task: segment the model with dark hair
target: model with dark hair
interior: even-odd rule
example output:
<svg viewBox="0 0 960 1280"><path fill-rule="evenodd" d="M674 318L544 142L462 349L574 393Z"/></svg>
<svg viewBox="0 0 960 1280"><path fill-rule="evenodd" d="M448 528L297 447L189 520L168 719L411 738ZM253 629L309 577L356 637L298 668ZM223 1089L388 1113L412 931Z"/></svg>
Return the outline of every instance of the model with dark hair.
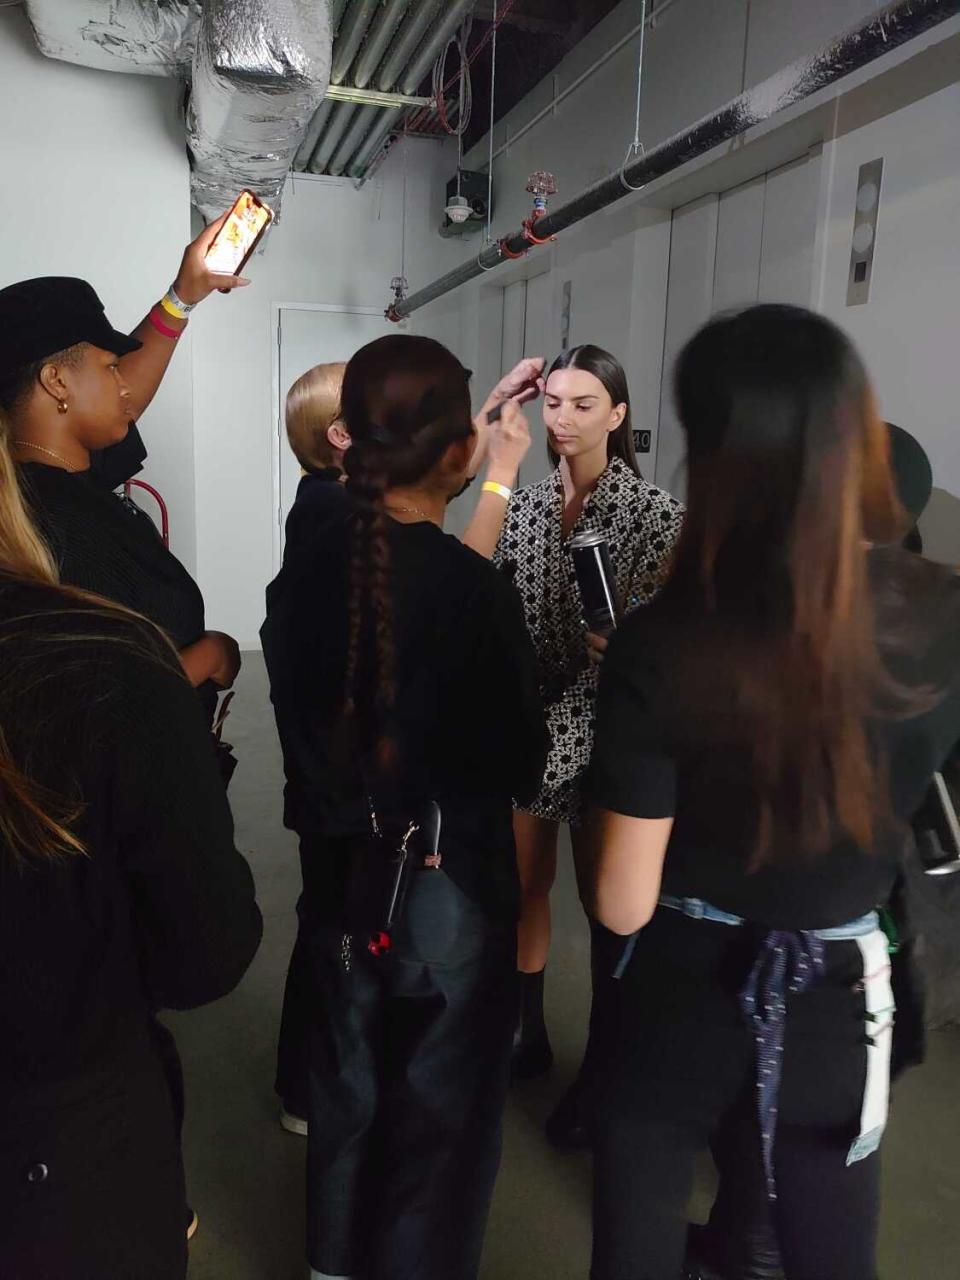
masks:
<svg viewBox="0 0 960 1280"><path fill-rule="evenodd" d="M582 874L586 905L603 927L627 939L614 978L603 984L594 1043L594 1175L594 1280L676 1280L683 1259L687 1200L696 1152L720 1129L729 1158L723 1172L728 1221L752 1221L759 1196L769 1201L787 1280L875 1280L880 1141L886 1120L893 1014L888 945L876 908L888 900L900 867L906 823L960 732L960 582L897 546L907 525L890 476L889 441L861 361L845 336L826 319L793 307L763 306L711 321L680 354L675 381L678 413L687 438L688 510L673 577L655 604L620 628L605 659L588 793L596 808Z"/></svg>
<svg viewBox="0 0 960 1280"><path fill-rule="evenodd" d="M569 548L573 535L595 529L607 539L621 601L628 610L653 598L665 579L682 520L681 504L641 478L635 454L628 385L624 370L612 354L586 344L563 352L554 362L547 377L543 412L554 470L548 478L517 493L511 501L496 553L496 562L511 569L524 604L527 625L537 651L552 740L542 791L514 814L523 893L518 952L522 989L514 1071L518 1077L533 1077L548 1070L553 1060L543 1014L543 983L551 936L550 893L555 876L559 826L566 822L576 843L581 817L580 783L590 756L597 669L590 656Z"/></svg>
<svg viewBox="0 0 960 1280"><path fill-rule="evenodd" d="M345 456L349 502L325 525L321 540L288 559L274 587L271 609L272 693L287 768L286 822L300 834L305 883L302 926L312 957L318 1004L311 1037L308 1154L308 1254L315 1276L475 1280L496 1168L516 1001L516 925L519 891L510 797L534 795L542 779L546 736L533 656L515 589L488 561L441 531L448 500L463 487L475 446L467 372L446 348L427 338L398 335L372 342L350 359L342 387L342 418L352 444ZM388 920L394 885L401 886L402 909Z"/></svg>

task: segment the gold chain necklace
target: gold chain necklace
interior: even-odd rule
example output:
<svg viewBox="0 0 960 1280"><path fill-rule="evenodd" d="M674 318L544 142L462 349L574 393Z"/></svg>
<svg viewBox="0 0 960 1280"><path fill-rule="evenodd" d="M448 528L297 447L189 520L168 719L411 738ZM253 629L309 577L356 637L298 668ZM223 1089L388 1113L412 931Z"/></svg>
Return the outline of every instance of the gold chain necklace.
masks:
<svg viewBox="0 0 960 1280"><path fill-rule="evenodd" d="M435 518L421 508L414 505L402 505L384 504L385 509L389 512L401 514L413 514L421 517L428 522L435 523Z"/></svg>
<svg viewBox="0 0 960 1280"><path fill-rule="evenodd" d="M11 441L16 446L31 449L44 454L60 462L71 473L76 473L77 469L71 465L68 461L59 454L54 451L47 448L28 441L17 439Z"/></svg>

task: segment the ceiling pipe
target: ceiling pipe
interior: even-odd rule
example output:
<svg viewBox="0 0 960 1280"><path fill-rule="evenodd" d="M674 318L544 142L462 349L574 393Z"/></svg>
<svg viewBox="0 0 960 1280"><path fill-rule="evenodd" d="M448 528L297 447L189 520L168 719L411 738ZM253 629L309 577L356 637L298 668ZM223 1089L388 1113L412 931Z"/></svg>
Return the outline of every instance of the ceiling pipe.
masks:
<svg viewBox="0 0 960 1280"><path fill-rule="evenodd" d="M294 160L294 168L301 170L306 168L334 109L334 104L330 99L326 99L320 105L308 126Z"/></svg>
<svg viewBox="0 0 960 1280"><path fill-rule="evenodd" d="M410 0L387 0L371 27L366 42L357 59L353 69L352 82L357 88L367 88L371 81L399 27L401 21L410 5Z"/></svg>
<svg viewBox="0 0 960 1280"><path fill-rule="evenodd" d="M392 92L404 64L399 55L406 59L411 56L422 28L428 25L439 5L437 0L420 0L418 7L408 12L402 26L396 34L388 56L388 62L397 62L396 72L386 74L386 64L382 67L375 86L382 92ZM332 146L327 149L325 136L305 166L312 172L323 172L327 165L318 165L317 153L329 160L344 136L342 131L337 133ZM398 112L391 108L383 108L380 119L373 125L373 131L381 134L381 144L398 118ZM334 47L334 64L338 59L340 40ZM328 117L328 128L333 129L334 121ZM367 53L365 48L361 57Z"/></svg>
<svg viewBox="0 0 960 1280"><path fill-rule="evenodd" d="M380 109L369 106L360 106L357 111L355 117L328 165L328 172L336 177L342 175L350 159L364 139L365 136L374 124Z"/></svg>
<svg viewBox="0 0 960 1280"><path fill-rule="evenodd" d="M414 92L425 77L458 26L472 9L474 0L455 0L441 22L414 55L412 45L404 48L405 57L414 57L404 75L401 86L404 92ZM367 138L347 168L348 175L362 181L367 167L380 152L391 133L399 128L403 115L386 109L372 128ZM389 68L385 63L377 84L382 88ZM432 11L435 6L425 3L421 13ZM414 89L406 88L412 82Z"/></svg>
<svg viewBox="0 0 960 1280"><path fill-rule="evenodd" d="M895 0L808 57L795 62L585 190L580 196L536 221L536 238L543 241L601 210L790 107L824 89L959 13L960 0ZM400 320L505 261L523 255L533 244L525 227L502 238L465 263L387 310L390 319Z"/></svg>
<svg viewBox="0 0 960 1280"><path fill-rule="evenodd" d="M344 81L379 5L380 0L356 0L344 14L334 48L330 79L333 84L338 85Z"/></svg>
<svg viewBox="0 0 960 1280"><path fill-rule="evenodd" d="M361 108L348 104L336 104L326 131L315 149L308 166L310 172L321 174L325 172L331 158L339 145L355 114Z"/></svg>
<svg viewBox="0 0 960 1280"><path fill-rule="evenodd" d="M359 181L365 177L371 162L377 156L392 132L399 128L400 118L397 113L383 112L381 116L347 168L349 176Z"/></svg>
<svg viewBox="0 0 960 1280"><path fill-rule="evenodd" d="M420 4L409 12L398 32L377 75L377 87L383 91L391 91L417 49L435 18L440 17L444 0L421 0Z"/></svg>
<svg viewBox="0 0 960 1280"><path fill-rule="evenodd" d="M332 32L334 36L338 35L340 23L348 0L330 0L330 23Z"/></svg>
<svg viewBox="0 0 960 1280"><path fill-rule="evenodd" d="M447 0L443 13L442 21L435 27L403 73L400 83L401 90L406 93L414 93L433 66L439 54L452 37L466 16L473 11L475 0Z"/></svg>

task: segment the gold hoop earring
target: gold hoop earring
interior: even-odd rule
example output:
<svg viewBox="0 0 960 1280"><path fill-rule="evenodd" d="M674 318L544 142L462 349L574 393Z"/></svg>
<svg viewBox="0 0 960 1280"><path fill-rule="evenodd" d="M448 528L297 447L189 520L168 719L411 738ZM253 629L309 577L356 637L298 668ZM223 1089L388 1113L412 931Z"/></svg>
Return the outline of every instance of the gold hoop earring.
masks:
<svg viewBox="0 0 960 1280"><path fill-rule="evenodd" d="M60 399L57 403L57 409L60 414L66 414L69 408L67 400Z"/></svg>

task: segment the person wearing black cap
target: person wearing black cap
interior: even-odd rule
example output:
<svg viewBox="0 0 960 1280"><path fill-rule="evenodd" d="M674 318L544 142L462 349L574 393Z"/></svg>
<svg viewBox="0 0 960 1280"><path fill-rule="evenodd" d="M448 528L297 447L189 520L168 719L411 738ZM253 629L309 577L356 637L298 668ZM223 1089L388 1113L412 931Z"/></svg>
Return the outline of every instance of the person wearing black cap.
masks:
<svg viewBox="0 0 960 1280"><path fill-rule="evenodd" d="M203 258L223 219L206 228L186 249L175 283L130 336L113 328L93 287L72 277L42 277L13 284L0 291L0 410L7 420L10 451L18 464L26 498L56 561L62 581L94 592L143 614L167 632L178 650L185 670L212 719L218 689L232 685L240 665L237 644L223 633L206 631L202 596L186 570L156 537L151 523L111 491L140 468L145 452L133 424L154 397L192 309L215 289L230 290L248 282L208 271Z"/></svg>

